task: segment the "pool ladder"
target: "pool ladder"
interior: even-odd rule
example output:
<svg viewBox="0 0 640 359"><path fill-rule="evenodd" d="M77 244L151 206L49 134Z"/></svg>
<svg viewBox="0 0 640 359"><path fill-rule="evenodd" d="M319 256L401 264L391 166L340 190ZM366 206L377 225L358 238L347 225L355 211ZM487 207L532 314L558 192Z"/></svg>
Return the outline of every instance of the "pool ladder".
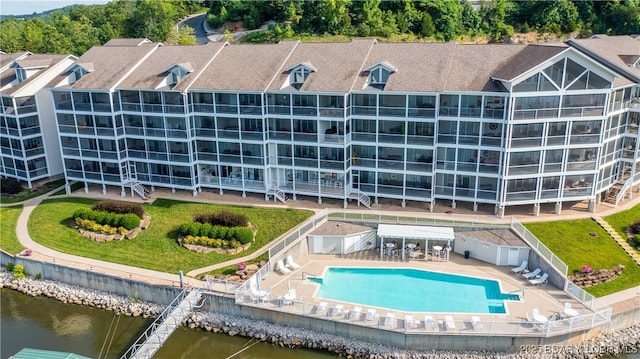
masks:
<svg viewBox="0 0 640 359"><path fill-rule="evenodd" d="M303 271L301 275L302 275L302 280L309 278L320 278L314 274L309 272L305 272Z"/></svg>
<svg viewBox="0 0 640 359"><path fill-rule="evenodd" d="M508 293L508 294L512 294L521 293L521 295L519 296L523 301L525 294L525 288L521 288L516 290L515 290Z"/></svg>

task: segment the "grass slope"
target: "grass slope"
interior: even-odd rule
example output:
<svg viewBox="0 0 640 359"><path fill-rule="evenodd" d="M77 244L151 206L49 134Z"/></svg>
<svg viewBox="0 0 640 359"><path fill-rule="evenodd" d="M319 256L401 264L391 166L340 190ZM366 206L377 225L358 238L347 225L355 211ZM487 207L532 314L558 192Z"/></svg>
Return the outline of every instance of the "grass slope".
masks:
<svg viewBox="0 0 640 359"><path fill-rule="evenodd" d="M17 206L5 207L0 207L0 248L5 251L11 254L17 254L26 248L20 244L17 238L16 231L17 220L22 211L22 205Z"/></svg>

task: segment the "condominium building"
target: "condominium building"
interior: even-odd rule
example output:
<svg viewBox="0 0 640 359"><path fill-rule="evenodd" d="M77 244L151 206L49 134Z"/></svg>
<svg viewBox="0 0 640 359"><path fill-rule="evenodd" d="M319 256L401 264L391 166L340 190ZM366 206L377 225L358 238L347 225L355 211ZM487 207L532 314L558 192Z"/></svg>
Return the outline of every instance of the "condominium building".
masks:
<svg viewBox="0 0 640 359"><path fill-rule="evenodd" d="M115 40L89 50L54 80L51 89L66 180L101 185L104 192L114 185L124 196L160 187L191 191L195 197L201 191L257 193L283 201L303 196L339 199L368 206L383 198L431 203L442 202L455 206L457 202L494 205L497 214L503 215L506 206L531 205L537 215L542 203L554 203L557 212L562 211L562 203L589 200L592 209L601 199L614 202L640 188L640 166L638 125L640 118L640 40L629 36L600 36L554 44L507 45L498 44L468 45L453 43L382 43L366 38L345 43L319 43L283 42L265 45L233 45L218 43L194 46L165 46L142 39Z"/></svg>
<svg viewBox="0 0 640 359"><path fill-rule="evenodd" d="M52 80L71 66L76 58L72 56L32 54L28 52L13 54L0 53L0 144L1 152L0 175L12 177L26 182L30 189L35 181L62 174L63 170L53 105L49 90Z"/></svg>

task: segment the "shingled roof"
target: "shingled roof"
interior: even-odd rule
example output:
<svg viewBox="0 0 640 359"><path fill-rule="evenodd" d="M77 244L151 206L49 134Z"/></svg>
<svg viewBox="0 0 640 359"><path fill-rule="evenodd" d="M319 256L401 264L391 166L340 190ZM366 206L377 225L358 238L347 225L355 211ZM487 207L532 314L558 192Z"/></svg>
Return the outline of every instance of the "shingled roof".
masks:
<svg viewBox="0 0 640 359"><path fill-rule="evenodd" d="M617 36L597 35L588 39L573 39L567 40L567 44L574 47L583 52L634 82L640 82L640 69L630 67L621 56L640 56L640 38L634 38L630 36Z"/></svg>
<svg viewBox="0 0 640 359"><path fill-rule="evenodd" d="M31 75L25 80L10 87L5 87L16 79L15 68L7 67L0 75L0 88L2 88L1 93L9 95L13 94L28 85L38 77L42 73L51 67L63 60L70 57L70 55L33 54L29 54L28 56L24 57L17 56L18 60L14 60L26 69L37 69L37 73ZM3 57L7 55L2 55Z"/></svg>

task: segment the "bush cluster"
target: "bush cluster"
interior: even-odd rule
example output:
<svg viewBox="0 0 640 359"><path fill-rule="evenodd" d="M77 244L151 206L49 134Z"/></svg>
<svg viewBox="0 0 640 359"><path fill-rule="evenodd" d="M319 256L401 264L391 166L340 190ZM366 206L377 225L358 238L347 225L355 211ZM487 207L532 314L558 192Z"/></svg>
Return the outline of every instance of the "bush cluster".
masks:
<svg viewBox="0 0 640 359"><path fill-rule="evenodd" d="M20 193L23 189L21 182L14 178L4 177L2 177L0 183L0 190L2 194L7 194L12 195Z"/></svg>
<svg viewBox="0 0 640 359"><path fill-rule="evenodd" d="M125 214L132 213L136 215L142 220L144 214L144 210L141 204L121 201L111 200L105 200L97 203L92 207L93 210L98 211L104 211L119 214Z"/></svg>
<svg viewBox="0 0 640 359"><path fill-rule="evenodd" d="M198 236L192 236L191 235L183 237L183 243L190 244L201 245L216 248L239 248L242 244L238 241L234 239L230 240L217 239L213 239L208 237Z"/></svg>
<svg viewBox="0 0 640 359"><path fill-rule="evenodd" d="M87 219L83 219L78 216L75 220L76 225L91 231L103 233L111 235L115 234L126 235L129 231L128 229L122 226L118 227L111 226L107 224L100 224L93 220Z"/></svg>
<svg viewBox="0 0 640 359"><path fill-rule="evenodd" d="M640 220L638 220L634 222L631 227L633 233L636 234L640 234Z"/></svg>
<svg viewBox="0 0 640 359"><path fill-rule="evenodd" d="M129 213L121 214L84 208L76 211L73 216L74 220L79 218L85 220L92 220L99 224L114 227L124 227L130 230L140 226L140 218L137 214Z"/></svg>
<svg viewBox="0 0 640 359"><path fill-rule="evenodd" d="M212 225L219 225L229 227L245 226L248 224L248 220L246 216L242 214L226 211L221 211L216 213L199 213L194 216L194 222L203 223L208 223Z"/></svg>
<svg viewBox="0 0 640 359"><path fill-rule="evenodd" d="M253 233L250 228L241 226L231 227L227 227L219 225L213 225L209 223L192 222L186 223L180 226L179 231L179 235L183 236L202 237L213 239L218 239L228 241L236 240L242 244L250 243L253 239Z"/></svg>

